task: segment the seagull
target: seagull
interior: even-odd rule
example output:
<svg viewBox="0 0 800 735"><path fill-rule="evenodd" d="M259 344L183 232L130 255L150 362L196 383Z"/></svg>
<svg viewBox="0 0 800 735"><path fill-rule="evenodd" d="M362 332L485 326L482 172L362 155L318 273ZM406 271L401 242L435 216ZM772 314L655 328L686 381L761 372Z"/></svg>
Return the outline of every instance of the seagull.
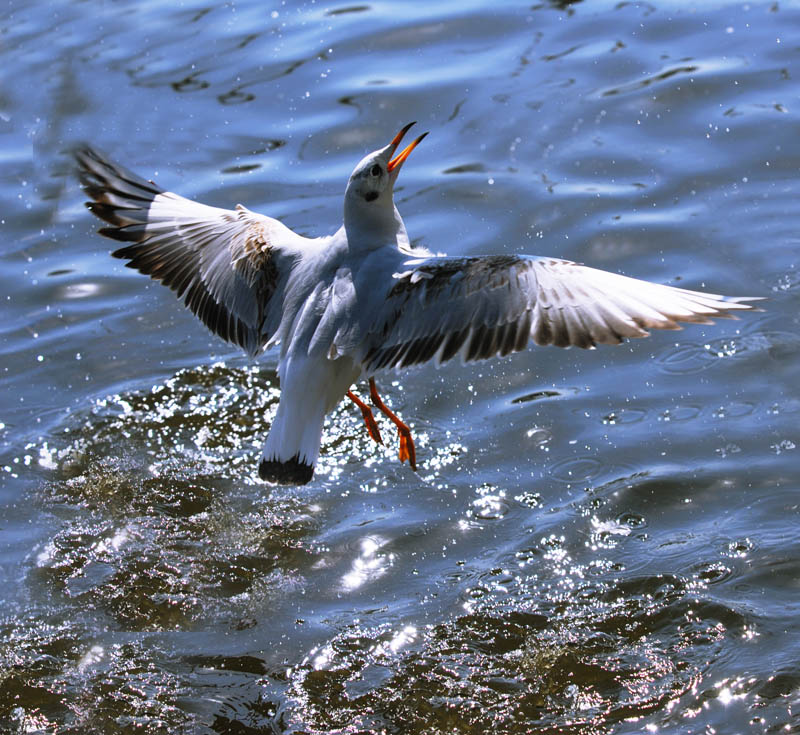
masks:
<svg viewBox="0 0 800 735"><path fill-rule="evenodd" d="M344 196L343 225L332 235L315 238L302 237L277 220L237 205L233 210L208 206L170 192L118 165L87 144L74 150L89 211L109 224L98 233L125 244L112 253L134 269L168 286L213 333L253 355L279 344L280 401L263 448L258 471L261 479L272 484L304 484L310 481L319 455L324 418L346 396L360 408L370 438L383 443L371 407L351 389L360 379L367 379L372 404L396 426L399 438L399 458L416 470L416 452L410 429L380 398L374 375L433 361L438 366L457 356L465 363L523 351L531 340L538 345L588 348L648 336L651 329L680 329L679 322L710 324L712 317L736 318L736 312L752 309L753 297L730 297L656 284L557 258L523 255L439 256L412 245L392 195L402 165L427 134L422 134L397 154L402 139L414 123L409 123L386 146L364 156L350 175Z"/></svg>

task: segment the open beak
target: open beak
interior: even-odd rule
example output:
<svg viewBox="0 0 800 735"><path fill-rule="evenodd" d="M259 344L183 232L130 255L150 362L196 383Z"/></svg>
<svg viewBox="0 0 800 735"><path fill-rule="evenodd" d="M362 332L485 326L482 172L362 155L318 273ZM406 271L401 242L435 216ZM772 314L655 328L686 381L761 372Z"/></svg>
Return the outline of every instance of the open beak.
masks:
<svg viewBox="0 0 800 735"><path fill-rule="evenodd" d="M404 136L412 126L416 124L416 122L410 122L401 129L396 135L390 143L391 147L391 152L393 155L402 140Z"/></svg>
<svg viewBox="0 0 800 735"><path fill-rule="evenodd" d="M399 168L414 149L425 137L429 133L425 132L417 138L405 148L396 156L389 161L387 165L387 169L390 173ZM405 134L415 123L411 122L399 131L390 144L392 147L392 154L396 150Z"/></svg>

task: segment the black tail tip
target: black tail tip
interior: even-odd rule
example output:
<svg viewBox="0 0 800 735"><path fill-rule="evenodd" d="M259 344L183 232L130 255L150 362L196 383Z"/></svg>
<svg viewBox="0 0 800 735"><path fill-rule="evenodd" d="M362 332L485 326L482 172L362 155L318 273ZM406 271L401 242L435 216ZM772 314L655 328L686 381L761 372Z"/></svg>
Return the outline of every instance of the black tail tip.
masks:
<svg viewBox="0 0 800 735"><path fill-rule="evenodd" d="M285 461L261 459L258 470L259 476L263 481L284 485L299 485L306 484L312 479L315 466L299 461L299 455L295 455L292 459Z"/></svg>

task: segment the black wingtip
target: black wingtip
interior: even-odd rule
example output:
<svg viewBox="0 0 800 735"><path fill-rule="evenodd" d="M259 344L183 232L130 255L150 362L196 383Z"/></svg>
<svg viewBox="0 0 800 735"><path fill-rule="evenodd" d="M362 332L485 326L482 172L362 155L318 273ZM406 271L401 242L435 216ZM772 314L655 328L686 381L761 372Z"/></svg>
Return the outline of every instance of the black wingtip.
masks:
<svg viewBox="0 0 800 735"><path fill-rule="evenodd" d="M131 207L123 207L102 202L96 201L90 201L84 203L87 209L99 218L113 225L120 226L124 226L132 223L120 215L121 212L133 212L138 211Z"/></svg>
<svg viewBox="0 0 800 735"><path fill-rule="evenodd" d="M142 230L142 226L135 226L113 227L105 227L98 229L98 233L111 239L121 242L138 242L143 239Z"/></svg>

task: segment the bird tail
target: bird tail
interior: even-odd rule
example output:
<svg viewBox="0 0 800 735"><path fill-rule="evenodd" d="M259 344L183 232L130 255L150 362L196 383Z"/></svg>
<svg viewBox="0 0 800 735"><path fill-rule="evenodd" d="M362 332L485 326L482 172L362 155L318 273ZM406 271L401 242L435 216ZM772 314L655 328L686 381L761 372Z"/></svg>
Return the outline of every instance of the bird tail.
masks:
<svg viewBox="0 0 800 735"><path fill-rule="evenodd" d="M323 353L310 354L301 347L282 358L279 367L281 395L277 411L262 451L259 473L262 480L279 484L305 484L311 480L319 453L325 416L333 410L359 375L361 368L347 357L331 360Z"/></svg>
<svg viewBox="0 0 800 735"><path fill-rule="evenodd" d="M264 481L284 485L307 484L312 478L317 458L319 454L324 415L312 416L295 413L291 414L284 409L285 404L280 404L262 451L262 456L259 466L259 477Z"/></svg>
<svg viewBox="0 0 800 735"><path fill-rule="evenodd" d="M304 386L291 371L282 371L281 397L276 414L262 451L259 473L260 479L277 484L306 484L311 480L320 449L322 430L327 406L324 398L312 380Z"/></svg>

